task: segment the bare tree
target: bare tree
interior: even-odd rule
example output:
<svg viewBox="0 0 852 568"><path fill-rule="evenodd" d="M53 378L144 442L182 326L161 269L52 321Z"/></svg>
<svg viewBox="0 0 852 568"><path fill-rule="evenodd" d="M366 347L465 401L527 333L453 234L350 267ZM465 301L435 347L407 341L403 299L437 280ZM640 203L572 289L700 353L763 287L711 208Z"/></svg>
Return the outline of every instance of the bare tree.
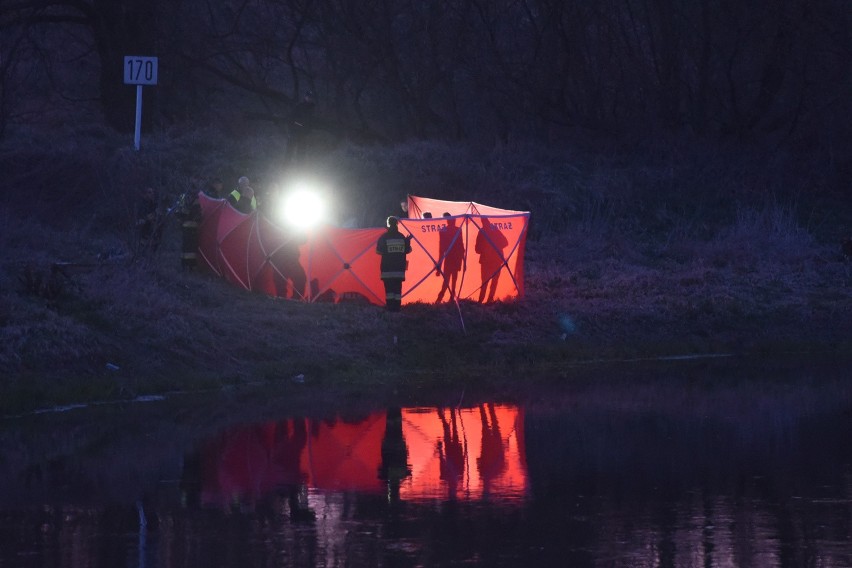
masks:
<svg viewBox="0 0 852 568"><path fill-rule="evenodd" d="M610 133L689 130L704 136L774 136L812 129L852 103L841 94L852 82L849 65L851 16L847 0L757 0L745 3L728 0L601 0L593 3L574 0L146 0L10 0L0 5L0 128L34 105L35 93L54 104L84 104L95 97L108 124L117 128L131 128L134 91L121 83L123 55L155 55L161 58L160 85L147 91L152 103L147 118L163 121L209 120L212 115L226 121L248 116L282 119L308 89L315 91L328 129L344 135L373 139L436 138L500 140L546 137L579 129Z"/></svg>

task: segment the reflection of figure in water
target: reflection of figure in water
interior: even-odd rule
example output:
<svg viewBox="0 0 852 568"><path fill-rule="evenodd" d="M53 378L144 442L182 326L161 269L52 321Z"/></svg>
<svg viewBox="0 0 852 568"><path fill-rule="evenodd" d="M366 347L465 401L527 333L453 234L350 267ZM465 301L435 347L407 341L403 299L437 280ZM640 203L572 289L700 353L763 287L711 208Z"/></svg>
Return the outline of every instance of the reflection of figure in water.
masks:
<svg viewBox="0 0 852 568"><path fill-rule="evenodd" d="M225 432L202 450L202 504L218 503L223 506L247 506L255 503L269 492L275 483L271 457L275 423L265 423L242 426Z"/></svg>
<svg viewBox="0 0 852 568"><path fill-rule="evenodd" d="M437 411L443 427L443 439L437 442L437 446L440 464L440 479L447 483L449 497L453 500L456 496L459 484L463 480L465 463L465 448L459 436L457 421L458 416L455 409L450 409L450 422L448 423L443 410L440 407Z"/></svg>
<svg viewBox="0 0 852 568"><path fill-rule="evenodd" d="M398 502L400 486L403 479L411 475L411 471L408 465L408 452L402 429L402 417L400 408L392 408L387 411L385 436L382 442L381 451L382 460L378 473L379 478L388 482L389 495L392 502Z"/></svg>
<svg viewBox="0 0 852 568"><path fill-rule="evenodd" d="M442 303L445 292L449 291L451 300L456 298L458 275L465 263L465 251L460 229L456 225L456 220L446 211L443 216L447 221L447 225L439 235L439 249L438 264L435 275L439 276L443 274L443 283L436 302ZM443 268L440 264L443 257Z"/></svg>
<svg viewBox="0 0 852 568"><path fill-rule="evenodd" d="M201 501L202 485L204 476L202 459L203 455L201 451L194 451L184 456L180 481L178 486L180 490L182 503L186 507L194 508L201 505Z"/></svg>
<svg viewBox="0 0 852 568"><path fill-rule="evenodd" d="M186 491L188 499L196 500L202 504L218 504L224 507L256 505L264 505L280 488L287 487L291 518L295 520L313 520L314 514L307 508L306 489L307 475L303 472L301 457L307 445L307 429L304 419L291 419L275 422L268 422L237 427L224 432L204 445L197 456L188 458L186 463L192 465L184 471L185 480L182 484Z"/></svg>
<svg viewBox="0 0 852 568"><path fill-rule="evenodd" d="M315 520L316 514L308 507L307 496L306 476L301 468L301 455L307 444L307 430L304 419L293 419L278 423L275 436L273 464L280 473L277 480L279 484L288 486L287 497L291 520L295 522L311 522Z"/></svg>
<svg viewBox="0 0 852 568"><path fill-rule="evenodd" d="M488 290L487 303L494 302L495 293L504 262L503 251L508 245L508 241L501 231L494 226L487 217L482 217L483 224L475 241L475 250L479 255L482 282L478 302L483 304L487 286Z"/></svg>
<svg viewBox="0 0 852 568"><path fill-rule="evenodd" d="M301 469L301 455L307 444L307 431L304 419L295 419L285 420L275 423L275 430L271 432L273 452L272 458L273 466L277 472L276 481L281 484L296 485L304 483L306 476Z"/></svg>
<svg viewBox="0 0 852 568"><path fill-rule="evenodd" d="M502 474L506 466L505 453L499 425L493 403L489 403L479 406L482 428L481 454L477 461L477 465L484 491L488 491L492 482Z"/></svg>

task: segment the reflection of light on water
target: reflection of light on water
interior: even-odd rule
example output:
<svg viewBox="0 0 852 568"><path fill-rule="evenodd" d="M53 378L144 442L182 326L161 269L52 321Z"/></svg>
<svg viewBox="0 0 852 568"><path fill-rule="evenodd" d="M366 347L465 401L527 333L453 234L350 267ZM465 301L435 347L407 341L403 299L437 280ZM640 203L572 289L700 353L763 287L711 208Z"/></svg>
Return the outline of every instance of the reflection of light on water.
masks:
<svg viewBox="0 0 852 568"><path fill-rule="evenodd" d="M318 540L321 544L326 556L324 565L333 566L345 565L345 549L347 532L345 528L346 522L345 516L344 495L338 494L311 492L308 496L308 505L316 514L316 524L315 529Z"/></svg>
<svg viewBox="0 0 852 568"><path fill-rule="evenodd" d="M533 409L499 404L484 404L468 408L398 408L349 419L294 418L244 427L228 432L203 463L219 463L218 485L205 486L215 491L243 486L241 498L248 503L286 494L282 487L298 479L305 495L296 509L315 515L310 522L294 520L287 526L298 541L310 540L319 565L338 565L377 554L400 555L415 563L456 540L435 527L448 518L461 519L454 527L472 538L495 530L495 547L510 554L521 549L534 552L529 564L548 565L566 555L588 556L613 567L778 565L786 547L798 547L806 538L802 533L817 530L811 557L827 565L845 554L837 527L847 515L835 512L849 501L832 491L792 498L793 504L768 500L763 490L775 459L786 465L801 419L787 408L803 408L802 396L775 395L783 404L769 406L769 410L729 413L754 398L732 397L725 389L699 404L683 404L694 395L691 390L673 398L656 384L650 393L632 388L627 396L613 399L611 390L584 394L582 407ZM778 504L803 525L791 531L779 530ZM457 552L467 558L479 558L482 541ZM765 449L769 464L750 461L756 447ZM721 397L721 419L710 412ZM214 492L201 495L216 502ZM747 482L728 485L740 476Z"/></svg>
<svg viewBox="0 0 852 568"><path fill-rule="evenodd" d="M40 409L33 412L33 414L60 413L69 411L73 410L85 408L89 405L86 404L73 404L69 405L57 406L45 409Z"/></svg>
<svg viewBox="0 0 852 568"><path fill-rule="evenodd" d="M120 444L100 446L102 422L86 438L59 412L40 417L46 432L32 444L25 429L0 438L0 566L45 565L58 558L76 565L122 566L130 559L141 565L410 566L420 565L605 566L612 568L774 566L849 566L849 516L852 491L852 448L848 441L852 392L846 375L835 385L806 377L806 384L714 382L707 388L635 381L622 391L612 387L586 388L563 404L552 399L520 409L499 404L460 409L416 408L331 419L293 418L238 426L211 438L181 462L180 482L173 483L177 452L158 441L156 451L121 431Z"/></svg>
<svg viewBox="0 0 852 568"><path fill-rule="evenodd" d="M166 400L165 396L157 395L141 395L131 399L125 399L105 401L96 401L88 403L81 403L55 406L47 408L37 409L33 411L29 414L36 415L68 412L74 410L79 410L88 408L91 406L100 406L119 405L133 403L157 402ZM28 415L22 414L15 417L22 417ZM5 418L12 418L8 416Z"/></svg>
<svg viewBox="0 0 852 568"><path fill-rule="evenodd" d="M311 529L317 541L316 555L313 564L319 566L342 566L356 564L352 559L358 555L353 549L354 537L359 541L376 542L382 541L384 549L413 556L423 549L423 542L417 539L404 537L390 538L379 522L373 524L369 519L358 515L359 508L353 505L353 496L347 493L310 490L307 497L307 506L316 513L315 522Z"/></svg>
<svg viewBox="0 0 852 568"><path fill-rule="evenodd" d="M619 514L610 513L596 518L596 523L603 537L594 553L595 558L607 560L607 565L640 568L665 565L676 566L710 566L719 567L750 566L781 566L776 520L764 511L756 510L745 516L737 512L739 504L729 497L717 497L709 501L697 493L691 503L681 503L677 510L671 512L669 523L660 523L659 511L655 515L647 511L622 510ZM614 502L601 505L604 510L614 511L623 507Z"/></svg>

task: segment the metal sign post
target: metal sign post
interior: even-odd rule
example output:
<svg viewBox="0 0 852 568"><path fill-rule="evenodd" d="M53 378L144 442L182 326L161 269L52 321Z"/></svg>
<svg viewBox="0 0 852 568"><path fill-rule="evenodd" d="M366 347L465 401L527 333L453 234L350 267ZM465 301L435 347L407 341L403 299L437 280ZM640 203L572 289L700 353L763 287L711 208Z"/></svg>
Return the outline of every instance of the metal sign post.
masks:
<svg viewBox="0 0 852 568"><path fill-rule="evenodd" d="M158 63L158 57L136 56L124 56L124 84L135 84L137 87L137 93L135 119L135 126L134 145L137 152L140 148L141 123L142 107L142 85L157 85Z"/></svg>

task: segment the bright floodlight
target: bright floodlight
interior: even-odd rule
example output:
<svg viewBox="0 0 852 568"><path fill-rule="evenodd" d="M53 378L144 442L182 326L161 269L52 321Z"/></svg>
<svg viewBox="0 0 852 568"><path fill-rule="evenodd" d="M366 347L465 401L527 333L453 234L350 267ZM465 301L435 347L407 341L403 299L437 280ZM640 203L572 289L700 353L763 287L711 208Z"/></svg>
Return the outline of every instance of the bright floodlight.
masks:
<svg viewBox="0 0 852 568"><path fill-rule="evenodd" d="M282 216L287 223L299 229L307 229L317 225L324 220L325 212L325 205L323 201L317 193L303 189L294 191L288 194L283 201L282 206L283 207Z"/></svg>

